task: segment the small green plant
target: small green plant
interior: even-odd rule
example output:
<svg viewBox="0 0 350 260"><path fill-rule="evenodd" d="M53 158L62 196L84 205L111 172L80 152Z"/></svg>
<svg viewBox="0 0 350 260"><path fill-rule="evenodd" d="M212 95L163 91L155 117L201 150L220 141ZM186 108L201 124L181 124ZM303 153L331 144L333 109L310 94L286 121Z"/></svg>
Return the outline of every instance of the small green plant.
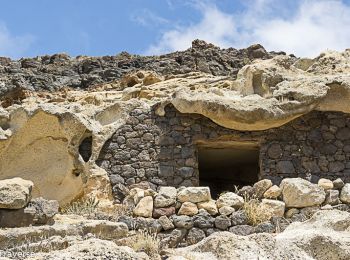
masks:
<svg viewBox="0 0 350 260"><path fill-rule="evenodd" d="M93 198L90 198L86 200L80 200L73 202L70 204L66 206L61 209L61 212L65 214L71 214L80 215L91 214L95 212L96 212L99 202L97 199Z"/></svg>
<svg viewBox="0 0 350 260"><path fill-rule="evenodd" d="M131 240L131 245L128 245L132 248L137 252L144 252L150 257L158 255L160 251L160 241L157 237L157 234L146 230L137 230Z"/></svg>
<svg viewBox="0 0 350 260"><path fill-rule="evenodd" d="M247 216L249 224L255 226L267 221L271 219L272 215L272 213L263 206L259 200L255 199L251 199L249 200L246 196L243 207L243 209Z"/></svg>

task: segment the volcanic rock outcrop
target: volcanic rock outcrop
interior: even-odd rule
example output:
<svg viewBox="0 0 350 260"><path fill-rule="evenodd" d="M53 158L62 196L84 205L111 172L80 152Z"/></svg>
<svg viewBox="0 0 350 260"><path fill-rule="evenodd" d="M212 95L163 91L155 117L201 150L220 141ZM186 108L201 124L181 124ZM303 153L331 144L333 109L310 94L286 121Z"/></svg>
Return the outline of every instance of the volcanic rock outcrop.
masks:
<svg viewBox="0 0 350 260"><path fill-rule="evenodd" d="M94 58L82 56L73 58L63 54L44 56L16 61L5 58L0 58L0 163L0 179L17 177L33 181L33 196L57 200L63 205L82 195L99 194L100 199L109 199L111 194L110 187L101 193L86 186L92 180L97 185L107 179L106 172L95 163L104 144L116 130L128 120L130 111L136 107L149 108L156 105L158 115L164 114L164 107L171 103L179 112L200 114L227 128L246 131L267 129L280 126L302 115L314 110L323 111L338 111L349 113L350 51L324 53L314 59L302 59L283 53L267 52L261 45L254 45L246 49L238 50L231 48L223 50L210 44L196 40L189 50L156 57L143 57L122 53L118 55Z"/></svg>

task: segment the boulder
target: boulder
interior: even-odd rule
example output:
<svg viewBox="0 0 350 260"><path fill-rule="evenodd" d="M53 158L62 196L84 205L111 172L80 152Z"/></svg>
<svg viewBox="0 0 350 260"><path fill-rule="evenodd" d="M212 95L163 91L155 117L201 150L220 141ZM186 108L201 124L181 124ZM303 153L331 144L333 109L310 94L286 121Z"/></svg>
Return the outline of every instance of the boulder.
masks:
<svg viewBox="0 0 350 260"><path fill-rule="evenodd" d="M176 201L177 191L175 187L160 187L158 194L155 198L154 201L154 206L157 208L161 208L170 206L174 205Z"/></svg>
<svg viewBox="0 0 350 260"><path fill-rule="evenodd" d="M197 203L201 202L208 201L211 199L210 191L209 187L187 187L182 189L178 192L177 197L180 202L188 202Z"/></svg>
<svg viewBox="0 0 350 260"><path fill-rule="evenodd" d="M221 230L225 230L229 227L231 226L231 221L229 217L222 215L215 217L215 227Z"/></svg>
<svg viewBox="0 0 350 260"><path fill-rule="evenodd" d="M237 209L243 206L244 202L244 198L232 192L226 192L218 198L217 203L216 201L217 206L219 209L224 206L229 206L234 208Z"/></svg>
<svg viewBox="0 0 350 260"><path fill-rule="evenodd" d="M248 223L248 219L247 214L242 210L238 210L240 211L233 212L231 216L231 222L233 226L240 225L244 225Z"/></svg>
<svg viewBox="0 0 350 260"><path fill-rule="evenodd" d="M259 198L259 199L263 197L264 193L273 185L271 180L267 179L264 179L257 182L253 185L254 194L255 198Z"/></svg>
<svg viewBox="0 0 350 260"><path fill-rule="evenodd" d="M340 203L339 194L339 190L327 190L326 193L326 199L325 203L331 205L336 205Z"/></svg>
<svg viewBox="0 0 350 260"><path fill-rule="evenodd" d="M0 180L0 209L18 209L23 208L27 205L31 198L31 192L34 185L32 181L25 180L21 178L16 177L11 179Z"/></svg>
<svg viewBox="0 0 350 260"><path fill-rule="evenodd" d="M284 216L285 208L285 203L281 201L268 199L262 199L261 205L268 211L271 213L271 216L283 217Z"/></svg>
<svg viewBox="0 0 350 260"><path fill-rule="evenodd" d="M266 191L263 196L264 198L271 199L275 199L279 197L281 195L282 191L277 185L274 185L267 190Z"/></svg>
<svg viewBox="0 0 350 260"><path fill-rule="evenodd" d="M318 185L321 187L325 190L328 190L333 189L334 185L332 181L328 179L322 178L320 180L319 178Z"/></svg>
<svg viewBox="0 0 350 260"><path fill-rule="evenodd" d="M286 219L287 218L291 218L295 215L300 213L300 210L296 208L291 208L287 210L285 214Z"/></svg>
<svg viewBox="0 0 350 260"><path fill-rule="evenodd" d="M161 216L158 220L163 229L166 231L174 228L174 224L173 223L169 218L165 216Z"/></svg>
<svg viewBox="0 0 350 260"><path fill-rule="evenodd" d="M198 214L193 217L194 226L200 228L212 228L214 227L214 223L215 219L206 211L202 209L200 209Z"/></svg>
<svg viewBox="0 0 350 260"><path fill-rule="evenodd" d="M238 226L234 226L230 228L229 227L229 232L230 232L236 235L245 236L252 234L255 230L254 227L247 225L236 225Z"/></svg>
<svg viewBox="0 0 350 260"><path fill-rule="evenodd" d="M198 212L198 210L197 205L191 202L184 202L181 206L178 212L179 215L183 215L192 216L197 214Z"/></svg>
<svg viewBox="0 0 350 260"><path fill-rule="evenodd" d="M168 217L174 214L175 214L175 207L169 207L165 208L154 208L153 211L153 216L154 218L158 218L162 216L168 216Z"/></svg>
<svg viewBox="0 0 350 260"><path fill-rule="evenodd" d="M173 215L172 218L173 222L175 227L181 229L189 229L193 227L194 223L193 224L193 219L191 217L184 215L179 216L177 215Z"/></svg>
<svg viewBox="0 0 350 260"><path fill-rule="evenodd" d="M340 200L344 203L350 204L350 183L346 183L342 189L340 195Z"/></svg>
<svg viewBox="0 0 350 260"><path fill-rule="evenodd" d="M201 202L197 204L199 210L200 209L205 209L209 214L214 215L218 214L218 211L215 200L211 200L206 202Z"/></svg>
<svg viewBox="0 0 350 260"><path fill-rule="evenodd" d="M147 217L152 217L153 207L153 199L151 196L147 196L143 198L142 198L136 206L133 211L133 213L137 216L144 217L149 218Z"/></svg>
<svg viewBox="0 0 350 260"><path fill-rule="evenodd" d="M192 245L197 243L205 238L206 236L204 231L198 228L194 228L196 227L192 228L191 228L188 233L186 239L188 245Z"/></svg>
<svg viewBox="0 0 350 260"><path fill-rule="evenodd" d="M255 228L254 233L274 233L276 229L276 227L270 222L265 222L258 224Z"/></svg>
<svg viewBox="0 0 350 260"><path fill-rule="evenodd" d="M337 179L333 181L334 190L335 189L339 190L342 189L345 184L344 183L342 179L338 178Z"/></svg>
<svg viewBox="0 0 350 260"><path fill-rule="evenodd" d="M310 183L310 182L300 178L286 178L282 180L280 187L282 190L283 201L284 201L287 207L291 207L300 208L314 206L322 204L325 200L326 193L322 188L315 184Z"/></svg>
<svg viewBox="0 0 350 260"><path fill-rule="evenodd" d="M219 209L219 213L222 215L228 216L232 214L232 213L236 211L235 210L233 207L228 206L224 206Z"/></svg>

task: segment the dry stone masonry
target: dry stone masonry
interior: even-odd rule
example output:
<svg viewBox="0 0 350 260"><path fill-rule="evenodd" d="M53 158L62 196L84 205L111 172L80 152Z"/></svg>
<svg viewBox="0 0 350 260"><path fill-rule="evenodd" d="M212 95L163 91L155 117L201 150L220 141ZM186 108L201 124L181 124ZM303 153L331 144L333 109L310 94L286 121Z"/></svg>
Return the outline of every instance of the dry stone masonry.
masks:
<svg viewBox="0 0 350 260"><path fill-rule="evenodd" d="M157 192L150 189L132 188L122 203L132 211L132 216L121 216L118 220L128 225L129 229L147 229L157 233L162 243L174 247L190 245L198 242L215 232L228 231L238 235L246 235L265 232L270 233L279 232L293 222L307 220L315 211L338 209L346 211L350 210L350 187L348 182L345 186L341 179L337 179L333 182L328 179L320 179L316 185L302 178L285 178L279 186L275 185L268 179L264 179L251 186L246 186L236 192L229 191L220 195L217 200L212 200L209 187L181 187L177 189L173 187L163 186ZM248 208L254 200L256 203L254 208ZM260 217L261 221L253 222ZM266 218L261 217L266 214Z"/></svg>
<svg viewBox="0 0 350 260"><path fill-rule="evenodd" d="M180 113L171 107L167 107L165 116L157 116L154 112L154 108L150 111L139 108L132 111L126 124L121 127L103 147L97 163L106 170L110 177L117 199L123 199L122 191L136 183L147 182L154 189L159 186L198 186L200 177L198 166L198 150L201 142L215 143L224 141L228 143L232 141L239 142L255 142L259 148L259 162L260 168L257 174L260 179L267 178L272 180L274 184L279 184L284 177L300 177L315 183L322 177L334 180L340 178L346 181L350 181L350 118L347 114L326 112L313 112L278 128L262 131L245 132L230 130L217 125L205 117L197 115Z"/></svg>

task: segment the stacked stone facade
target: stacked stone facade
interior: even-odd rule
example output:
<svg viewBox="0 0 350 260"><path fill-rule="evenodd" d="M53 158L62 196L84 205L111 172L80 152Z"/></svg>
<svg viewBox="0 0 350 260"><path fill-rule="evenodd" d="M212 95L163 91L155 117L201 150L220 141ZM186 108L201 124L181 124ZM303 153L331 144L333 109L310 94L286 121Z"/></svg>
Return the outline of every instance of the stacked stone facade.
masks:
<svg viewBox="0 0 350 260"><path fill-rule="evenodd" d="M301 177L315 182L321 177L332 179L341 178L345 181L350 182L350 115L333 112L312 112L280 127L262 131L245 132L232 130L219 126L204 116L193 114L182 114L171 106L167 106L165 116L159 116L155 114L156 107L146 109L141 107L132 111L126 124L119 128L103 148L99 157L98 164L107 171L111 179L112 185L122 185L127 186L144 181L149 182L153 188L159 186L199 186L198 157L198 142L214 142L247 141L256 143L260 150L260 171L259 178L268 178L277 184L285 177Z"/></svg>

